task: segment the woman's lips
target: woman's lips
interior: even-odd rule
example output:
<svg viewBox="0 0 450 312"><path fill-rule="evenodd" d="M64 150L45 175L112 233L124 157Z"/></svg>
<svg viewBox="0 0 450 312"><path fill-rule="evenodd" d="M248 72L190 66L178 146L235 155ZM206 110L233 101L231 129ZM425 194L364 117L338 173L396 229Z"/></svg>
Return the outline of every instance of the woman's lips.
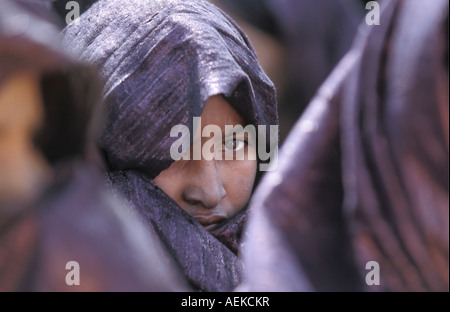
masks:
<svg viewBox="0 0 450 312"><path fill-rule="evenodd" d="M194 217L207 231L212 230L217 227L220 223L227 219L226 218L226 217L222 215L199 215Z"/></svg>

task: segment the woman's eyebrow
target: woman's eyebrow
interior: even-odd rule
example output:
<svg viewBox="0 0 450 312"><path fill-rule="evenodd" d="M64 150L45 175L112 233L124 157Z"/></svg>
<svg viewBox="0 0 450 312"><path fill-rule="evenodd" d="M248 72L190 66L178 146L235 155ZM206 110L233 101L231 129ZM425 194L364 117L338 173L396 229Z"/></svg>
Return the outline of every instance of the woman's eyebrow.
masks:
<svg viewBox="0 0 450 312"><path fill-rule="evenodd" d="M237 135L245 131L242 130L244 130L243 127L236 127L238 128L233 127L233 128L229 130L230 131L224 133L224 137L227 137L233 134L236 134Z"/></svg>
<svg viewBox="0 0 450 312"><path fill-rule="evenodd" d="M254 135L253 132L255 132L247 128L248 125L244 126L240 125L237 125L230 128L227 127L226 130L228 130L228 131L224 133L224 138L231 136L231 135L236 136L241 135L242 133L247 135L250 140ZM253 127L255 126L251 125L249 126L253 126Z"/></svg>
<svg viewBox="0 0 450 312"><path fill-rule="evenodd" d="M225 130L229 130L228 131L224 133L224 137L227 137L231 135L232 134L238 135L244 132L244 133L248 133L245 128L248 125L244 126L240 124L239 125L235 125L231 127L226 127Z"/></svg>

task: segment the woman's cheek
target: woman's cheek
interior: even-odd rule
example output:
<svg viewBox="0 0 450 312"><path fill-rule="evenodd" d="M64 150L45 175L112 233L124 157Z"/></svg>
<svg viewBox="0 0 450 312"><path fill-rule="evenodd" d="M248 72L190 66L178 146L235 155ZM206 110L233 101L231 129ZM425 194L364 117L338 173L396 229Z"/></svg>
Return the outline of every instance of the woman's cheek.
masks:
<svg viewBox="0 0 450 312"><path fill-rule="evenodd" d="M246 206L251 196L256 175L257 164L257 160L235 160L233 161L229 161L226 170L226 178L223 180L226 181L225 189L227 192L228 199L232 206L232 214L236 214Z"/></svg>

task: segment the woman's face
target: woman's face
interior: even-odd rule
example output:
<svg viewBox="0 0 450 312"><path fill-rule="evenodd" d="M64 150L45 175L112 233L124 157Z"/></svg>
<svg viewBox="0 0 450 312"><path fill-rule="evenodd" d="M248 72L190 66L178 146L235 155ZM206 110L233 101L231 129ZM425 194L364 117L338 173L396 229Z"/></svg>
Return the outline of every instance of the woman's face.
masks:
<svg viewBox="0 0 450 312"><path fill-rule="evenodd" d="M245 132L234 134L226 133L225 126L229 125L233 126L240 125L245 126L244 120L222 96L214 96L208 100L201 115L201 130L208 125L215 125L221 128L222 134L220 145L222 147L220 152L244 150L244 159L225 160L225 156L220 159L205 160L202 155L201 160L180 160L175 162L168 168L160 173L154 180L154 184L160 188L182 208L193 217L208 230L213 230L224 220L234 215L244 208L249 201L252 191L257 169L255 138L250 138ZM211 139L210 137L201 137L201 145Z"/></svg>

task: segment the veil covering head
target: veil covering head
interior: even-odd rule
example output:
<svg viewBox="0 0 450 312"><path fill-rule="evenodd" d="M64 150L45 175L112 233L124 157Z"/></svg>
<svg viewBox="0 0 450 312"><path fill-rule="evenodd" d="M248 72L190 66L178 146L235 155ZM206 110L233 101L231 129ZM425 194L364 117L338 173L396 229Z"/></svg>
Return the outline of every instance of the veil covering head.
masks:
<svg viewBox="0 0 450 312"><path fill-rule="evenodd" d="M125 1L99 1L80 17L79 25L72 24L64 30L66 44L77 51L85 61L97 66L105 82L104 99L107 113L105 129L98 141L109 166L111 183L125 195L129 201L145 218L150 229L156 231L166 246L184 270L190 282L201 290L221 291L232 290L240 281L240 265L236 253L236 237L241 229L246 213L241 213L229 220L222 228L221 243L208 232L164 193L153 185L152 180L173 162L170 153L170 147L177 138L170 138L170 131L173 126L180 124L188 126L193 134L193 116L200 116L206 101L212 96L221 94L248 123L256 125L278 125L275 88L259 65L256 55L247 37L231 19L213 5L205 1L158 0L152 1L129 0Z"/></svg>
<svg viewBox="0 0 450 312"><path fill-rule="evenodd" d="M70 47L76 49L86 61L98 65L106 84L104 94L108 109L107 126L101 137L100 144L112 169L137 169L145 171L153 179L173 161L170 156L170 146L176 139L169 136L171 127L179 124L188 125L192 130L192 116L200 116L207 99L213 95L222 94L249 123L260 125L278 124L274 86L259 65L254 51L246 36L222 11L205 1L187 1L171 0L131 1L100 1L81 17L80 25L73 25L65 30L66 40Z"/></svg>

